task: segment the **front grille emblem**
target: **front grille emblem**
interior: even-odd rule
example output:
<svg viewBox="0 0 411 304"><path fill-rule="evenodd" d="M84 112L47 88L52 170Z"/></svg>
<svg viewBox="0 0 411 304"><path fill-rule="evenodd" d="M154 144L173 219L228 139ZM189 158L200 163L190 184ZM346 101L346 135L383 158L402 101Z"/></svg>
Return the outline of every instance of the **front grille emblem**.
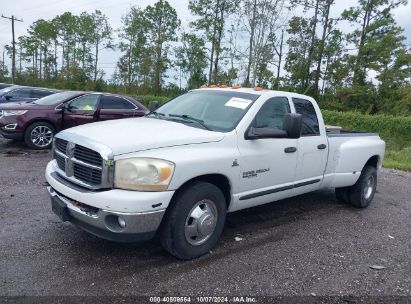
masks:
<svg viewBox="0 0 411 304"><path fill-rule="evenodd" d="M66 152L67 157L65 160L65 172L68 177L72 177L74 174L74 164L73 160L74 156L75 144L71 142L69 142L67 143Z"/></svg>

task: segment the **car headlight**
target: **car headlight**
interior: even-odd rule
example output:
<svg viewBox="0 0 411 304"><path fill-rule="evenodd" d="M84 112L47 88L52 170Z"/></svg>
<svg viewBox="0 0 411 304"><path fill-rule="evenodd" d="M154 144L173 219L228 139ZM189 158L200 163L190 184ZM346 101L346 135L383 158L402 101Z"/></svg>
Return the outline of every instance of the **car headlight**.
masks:
<svg viewBox="0 0 411 304"><path fill-rule="evenodd" d="M115 175L114 186L121 189L145 191L166 191L173 175L175 166L172 162L160 159L148 158L132 158L115 161Z"/></svg>
<svg viewBox="0 0 411 304"><path fill-rule="evenodd" d="M3 110L3 116L12 116L21 115L25 114L28 110Z"/></svg>

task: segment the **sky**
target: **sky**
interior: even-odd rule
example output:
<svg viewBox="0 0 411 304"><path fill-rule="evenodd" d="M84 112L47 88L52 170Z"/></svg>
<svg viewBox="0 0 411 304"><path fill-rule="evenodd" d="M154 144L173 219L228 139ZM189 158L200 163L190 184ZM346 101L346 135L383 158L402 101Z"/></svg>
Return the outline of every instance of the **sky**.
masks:
<svg viewBox="0 0 411 304"><path fill-rule="evenodd" d="M127 0L72 0L68 1L60 0L17 0L11 1L3 0L0 9L0 14L9 17L13 15L17 18L23 20L23 22L15 22L15 32L16 38L26 34L28 27L35 21L39 19L51 19L58 15L68 11L74 14L79 14L84 11L91 12L97 9L103 12L109 19L111 25L115 30L121 26L121 17L125 15L129 8L133 5L143 8L156 2L155 0L137 0L133 1ZM397 22L404 30L404 36L407 37L407 45L411 45L411 2L408 5L397 8L394 13L395 18ZM114 71L117 59L120 55L118 51L103 51L99 59L100 63L99 67L104 69L109 78ZM189 29L189 22L192 18L188 9L188 0L169 0L170 5L175 8L182 23L182 28ZM6 44L10 44L12 39L11 34L11 21L8 19L0 18L0 57ZM357 0L337 0L331 13L334 17L338 16L344 9L357 4ZM351 30L348 24L342 24L342 30L347 32ZM6 64L11 64L10 59L5 58ZM294 12L294 14L299 14L299 12Z"/></svg>

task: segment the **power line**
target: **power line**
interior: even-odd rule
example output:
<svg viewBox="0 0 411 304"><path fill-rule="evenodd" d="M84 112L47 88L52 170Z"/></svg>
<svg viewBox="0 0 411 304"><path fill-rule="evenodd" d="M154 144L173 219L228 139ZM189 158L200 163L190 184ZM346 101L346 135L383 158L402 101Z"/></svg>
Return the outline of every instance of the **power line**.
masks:
<svg viewBox="0 0 411 304"><path fill-rule="evenodd" d="M14 84L15 76L15 36L14 25L14 21L23 22L23 20L22 19L18 19L12 15L11 17L7 17L2 14L2 16L0 17L11 20L12 24L12 80Z"/></svg>

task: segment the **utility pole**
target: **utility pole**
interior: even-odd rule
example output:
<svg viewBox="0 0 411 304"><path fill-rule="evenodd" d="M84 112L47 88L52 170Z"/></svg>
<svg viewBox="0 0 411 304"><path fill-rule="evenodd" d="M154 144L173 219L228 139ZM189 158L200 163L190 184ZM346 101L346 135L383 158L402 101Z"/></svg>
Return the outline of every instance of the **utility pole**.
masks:
<svg viewBox="0 0 411 304"><path fill-rule="evenodd" d="M0 17L5 18L11 20L12 24L12 81L14 84L15 78L15 52L16 54L15 45L15 36L14 25L14 21L23 22L23 21L24 20L15 18L13 14L11 17L7 17L2 14L2 16Z"/></svg>

